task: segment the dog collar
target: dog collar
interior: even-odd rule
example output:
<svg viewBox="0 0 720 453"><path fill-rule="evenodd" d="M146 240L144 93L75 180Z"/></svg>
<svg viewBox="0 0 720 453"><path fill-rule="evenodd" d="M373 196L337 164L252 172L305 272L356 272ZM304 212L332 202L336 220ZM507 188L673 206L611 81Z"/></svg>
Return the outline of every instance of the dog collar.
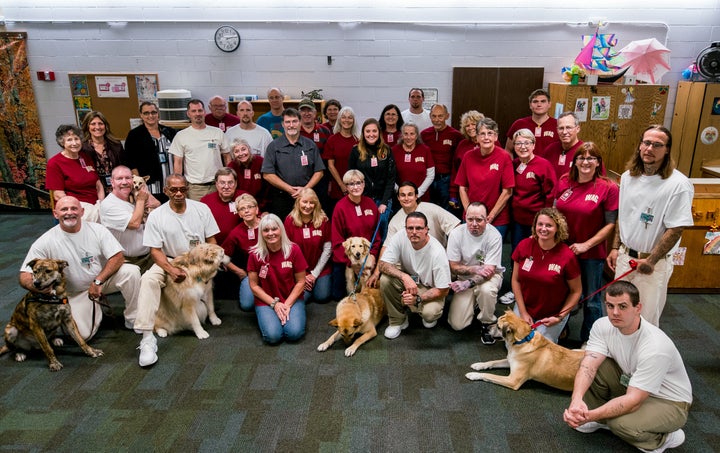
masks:
<svg viewBox="0 0 720 453"><path fill-rule="evenodd" d="M519 345L528 342L533 339L535 332L534 328L526 337L519 341L517 341L513 344L515 345Z"/></svg>
<svg viewBox="0 0 720 453"><path fill-rule="evenodd" d="M50 296L39 295L32 297L27 300L31 302L36 302L50 304L68 304L69 301L67 297L58 297L54 295Z"/></svg>

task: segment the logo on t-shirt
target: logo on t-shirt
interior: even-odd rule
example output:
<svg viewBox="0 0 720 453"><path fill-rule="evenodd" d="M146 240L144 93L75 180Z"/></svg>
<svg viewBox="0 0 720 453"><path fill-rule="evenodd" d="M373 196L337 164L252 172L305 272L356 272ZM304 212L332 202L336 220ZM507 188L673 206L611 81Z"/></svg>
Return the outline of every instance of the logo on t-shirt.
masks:
<svg viewBox="0 0 720 453"><path fill-rule="evenodd" d="M371 209L367 209L365 210L364 211L364 215L369 216L373 216L373 211Z"/></svg>
<svg viewBox="0 0 720 453"><path fill-rule="evenodd" d="M552 263L548 265L548 271L557 273L558 274L562 273L561 272L561 266L558 264L552 264Z"/></svg>
<svg viewBox="0 0 720 453"><path fill-rule="evenodd" d="M415 158L415 162L425 162L425 161L424 157L420 156Z"/></svg>
<svg viewBox="0 0 720 453"><path fill-rule="evenodd" d="M292 268L293 266L292 262L290 261L282 261L281 266L284 269L288 268Z"/></svg>
<svg viewBox="0 0 720 453"><path fill-rule="evenodd" d="M585 201L590 201L595 203L596 205L599 201L599 196L596 194L587 194L585 198Z"/></svg>
<svg viewBox="0 0 720 453"><path fill-rule="evenodd" d="M492 170L499 171L499 165L500 164L494 163L490 165L489 170Z"/></svg>
<svg viewBox="0 0 720 453"><path fill-rule="evenodd" d="M531 171L526 174L526 179L536 179L534 172Z"/></svg>
<svg viewBox="0 0 720 453"><path fill-rule="evenodd" d="M554 131L544 131L543 136L548 137L554 138Z"/></svg>
<svg viewBox="0 0 720 453"><path fill-rule="evenodd" d="M448 139L444 139L446 140L443 140L443 145L452 146L452 140Z"/></svg>

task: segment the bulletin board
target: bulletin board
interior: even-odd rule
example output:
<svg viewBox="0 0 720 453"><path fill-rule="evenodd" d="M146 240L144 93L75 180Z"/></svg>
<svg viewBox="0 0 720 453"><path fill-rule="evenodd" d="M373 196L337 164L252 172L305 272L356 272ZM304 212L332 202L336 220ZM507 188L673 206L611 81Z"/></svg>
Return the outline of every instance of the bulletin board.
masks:
<svg viewBox="0 0 720 453"><path fill-rule="evenodd" d="M129 74L115 73L101 74L95 73L93 74L68 74L74 109L78 126L80 126L85 115L91 111L98 111L104 114L110 124L113 134L120 139L124 139L130 130L130 119L139 117L138 109L140 102L149 101L157 103L158 79L157 74Z"/></svg>

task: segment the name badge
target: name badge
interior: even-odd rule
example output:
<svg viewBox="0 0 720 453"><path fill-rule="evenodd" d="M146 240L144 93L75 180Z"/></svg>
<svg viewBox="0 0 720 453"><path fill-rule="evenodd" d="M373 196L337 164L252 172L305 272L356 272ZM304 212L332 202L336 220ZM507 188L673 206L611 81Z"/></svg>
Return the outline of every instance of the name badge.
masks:
<svg viewBox="0 0 720 453"><path fill-rule="evenodd" d="M541 137L542 135L542 128L539 126L538 125L535 129L535 137Z"/></svg>
<svg viewBox="0 0 720 453"><path fill-rule="evenodd" d="M356 214L358 216L362 216L362 208L359 206L355 206Z"/></svg>
<svg viewBox="0 0 720 453"><path fill-rule="evenodd" d="M191 249L195 247L200 244L200 240L198 239L192 239L189 241L189 245Z"/></svg>
<svg viewBox="0 0 720 453"><path fill-rule="evenodd" d="M252 171L249 169L245 169L244 172L244 179L251 179L252 177Z"/></svg>
<svg viewBox="0 0 720 453"><path fill-rule="evenodd" d="M395 134L389 133L387 137L387 141L390 143L393 143L394 141L394 135Z"/></svg>
<svg viewBox="0 0 720 453"><path fill-rule="evenodd" d="M318 143L319 141L320 143L320 134L317 132L315 132L314 135L314 142Z"/></svg>
<svg viewBox="0 0 720 453"><path fill-rule="evenodd" d="M255 239L255 230L253 229L249 229L248 232L248 239L253 240Z"/></svg>
<svg viewBox="0 0 720 453"><path fill-rule="evenodd" d="M645 223L647 228L648 223L649 224L653 224L654 215L646 212L644 212L640 214L640 218L641 222Z"/></svg>
<svg viewBox="0 0 720 453"><path fill-rule="evenodd" d="M378 161L377 157L372 157L371 160L371 167L377 167L378 165Z"/></svg>
<svg viewBox="0 0 720 453"><path fill-rule="evenodd" d="M235 202L233 202L231 201L228 205L229 209L229 212L233 214L237 214L237 208Z"/></svg>
<svg viewBox="0 0 720 453"><path fill-rule="evenodd" d="M219 123L219 126L218 126L220 130L224 132L226 131L226 127L224 122Z"/></svg>
<svg viewBox="0 0 720 453"><path fill-rule="evenodd" d="M303 228L303 238L305 239L309 239L311 236L310 230L308 227L304 227L306 228Z"/></svg>
<svg viewBox="0 0 720 453"><path fill-rule="evenodd" d="M213 142L209 142L208 144L208 148L211 149L215 149L217 148L217 144Z"/></svg>
<svg viewBox="0 0 720 453"><path fill-rule="evenodd" d="M163 152L161 153L159 153L159 162L162 164L167 163L167 154Z"/></svg>
<svg viewBox="0 0 720 453"><path fill-rule="evenodd" d="M259 277L264 279L267 278L268 271L269 265L267 264L263 266L262 266L259 272Z"/></svg>
<svg viewBox="0 0 720 453"><path fill-rule="evenodd" d="M308 159L307 155L303 154L300 159L302 167L303 166L307 166L308 164Z"/></svg>
<svg viewBox="0 0 720 453"><path fill-rule="evenodd" d="M528 166L524 163L520 163L516 170L518 174L522 174L526 168Z"/></svg>
<svg viewBox="0 0 720 453"><path fill-rule="evenodd" d="M526 258L522 266L522 270L526 271L530 271L532 267L533 263L533 259L531 258Z"/></svg>
<svg viewBox="0 0 720 453"><path fill-rule="evenodd" d="M558 159L558 165L563 166L567 165L566 164L566 154L561 154Z"/></svg>
<svg viewBox="0 0 720 453"><path fill-rule="evenodd" d="M106 186L111 186L111 175L107 175L106 177L105 175Z"/></svg>
<svg viewBox="0 0 720 453"><path fill-rule="evenodd" d="M404 162L406 163L410 163L412 158L411 155L411 153L406 153L404 157Z"/></svg>
<svg viewBox="0 0 720 453"><path fill-rule="evenodd" d="M570 189L566 189L568 190L564 191L560 198L561 201L567 201L570 197L572 194L572 190Z"/></svg>
<svg viewBox="0 0 720 453"><path fill-rule="evenodd" d="M91 267L95 260L94 256L86 256L81 258L81 265L89 267Z"/></svg>

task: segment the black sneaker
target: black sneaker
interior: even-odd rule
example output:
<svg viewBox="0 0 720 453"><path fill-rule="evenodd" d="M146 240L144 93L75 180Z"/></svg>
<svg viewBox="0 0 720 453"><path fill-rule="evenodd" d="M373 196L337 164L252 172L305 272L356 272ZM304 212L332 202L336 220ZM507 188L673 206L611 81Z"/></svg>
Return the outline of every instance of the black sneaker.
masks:
<svg viewBox="0 0 720 453"><path fill-rule="evenodd" d="M490 330L490 325L481 324L481 340L483 344L488 345L492 345L496 343L496 341L492 334Z"/></svg>

